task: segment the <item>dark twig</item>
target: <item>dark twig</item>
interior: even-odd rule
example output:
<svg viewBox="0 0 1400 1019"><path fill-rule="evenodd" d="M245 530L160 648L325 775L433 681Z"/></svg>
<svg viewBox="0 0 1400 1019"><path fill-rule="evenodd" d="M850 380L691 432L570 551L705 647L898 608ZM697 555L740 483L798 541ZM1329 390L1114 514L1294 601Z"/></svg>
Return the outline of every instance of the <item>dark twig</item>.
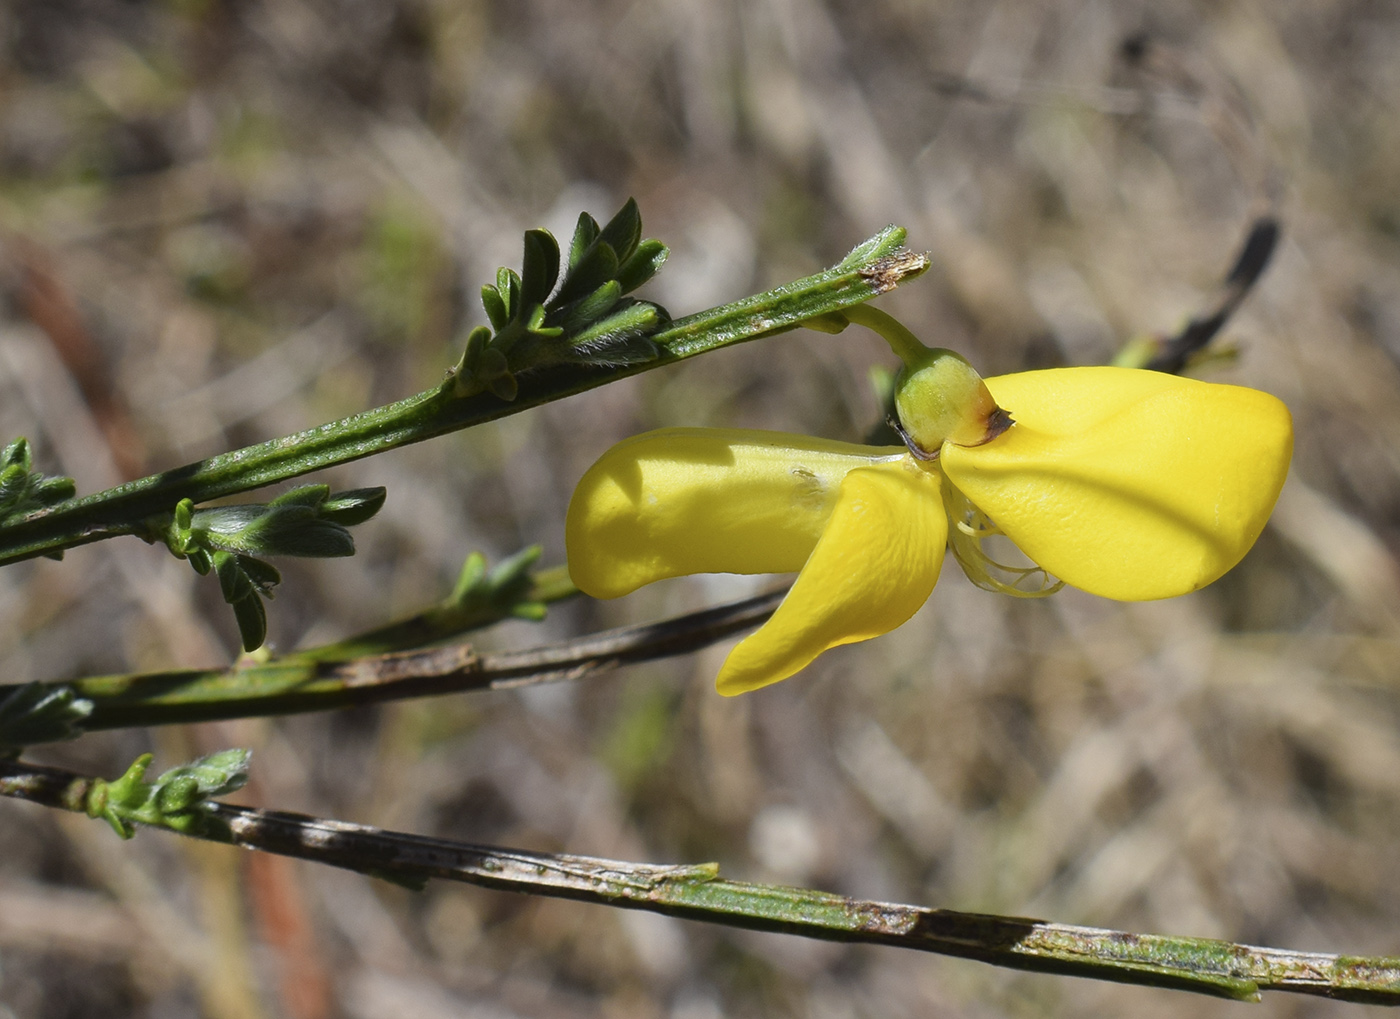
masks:
<svg viewBox="0 0 1400 1019"><path fill-rule="evenodd" d="M1157 351L1143 367L1173 374L1181 372L1194 355L1201 351L1215 338L1255 285L1269 264L1281 233L1279 221L1271 216L1265 216L1254 221L1231 270L1205 310L1192 318L1174 335L1161 341Z"/></svg>
<svg viewBox="0 0 1400 1019"><path fill-rule="evenodd" d="M546 647L506 653L478 653L469 642L399 653L334 660L294 654L262 664L237 665L227 670L194 670L84 678L51 687L68 687L93 705L81 728L91 730L309 712L402 699L486 689L507 689L531 684L579 679L626 664L673 656L696 650L765 621L786 592L781 590L667 620L594 634ZM14 688L0 685L0 701Z"/></svg>
<svg viewBox="0 0 1400 1019"><path fill-rule="evenodd" d="M1279 990L1374 1004L1400 1005L1400 959L1352 957L1283 951L1209 939L1150 935L856 899L814 890L731 881L721 877L717 865L661 866L569 855L538 853L456 842L301 815L210 802L206 807L211 823L195 831L196 837L336 866L418 887L432 877L499 889L644 910L724 925L844 942L881 944L979 960L1004 967L1184 990L1242 1000L1257 1000L1261 990ZM0 794L68 810L82 810L95 780L66 771L15 762L0 762Z"/></svg>

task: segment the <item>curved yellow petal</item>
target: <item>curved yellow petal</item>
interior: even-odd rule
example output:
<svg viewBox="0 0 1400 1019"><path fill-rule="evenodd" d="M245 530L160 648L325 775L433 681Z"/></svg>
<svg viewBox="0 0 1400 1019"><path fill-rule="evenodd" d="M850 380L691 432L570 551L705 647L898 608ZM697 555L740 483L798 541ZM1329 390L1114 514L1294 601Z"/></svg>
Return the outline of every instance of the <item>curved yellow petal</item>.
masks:
<svg viewBox="0 0 1400 1019"><path fill-rule="evenodd" d="M1036 563L1075 587L1123 601L1173 597L1209 584L1235 565L1256 540L1273 508L1286 475L1292 448L1292 422L1286 407L1274 397L1252 389L1206 383L1151 371L1105 367L1082 367L1023 373L985 380L996 401L1017 422L1007 433L980 447L943 446L940 461L947 477Z"/></svg>
<svg viewBox="0 0 1400 1019"><path fill-rule="evenodd" d="M940 496L938 473L917 467L908 456L893 462L852 470L845 478L829 522L795 584L770 620L734 648L719 673L716 687L724 696L747 692L789 677L829 648L878 636L906 622L928 598L937 579L947 542L947 519Z"/></svg>
<svg viewBox="0 0 1400 1019"><path fill-rule="evenodd" d="M600 599L620 596L656 580L693 573L729 572L750 574L796 572L806 563L832 511L843 478L852 469L903 454L903 449L880 449L781 433L731 429L676 428L645 433L613 446L583 477L572 498L566 518L566 550L571 577L581 590Z"/></svg>

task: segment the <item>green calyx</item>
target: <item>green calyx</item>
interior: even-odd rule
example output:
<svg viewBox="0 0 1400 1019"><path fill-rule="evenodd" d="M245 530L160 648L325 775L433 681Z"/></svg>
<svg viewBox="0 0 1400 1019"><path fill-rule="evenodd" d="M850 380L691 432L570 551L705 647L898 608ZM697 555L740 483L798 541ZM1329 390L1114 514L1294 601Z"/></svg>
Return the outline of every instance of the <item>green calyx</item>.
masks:
<svg viewBox="0 0 1400 1019"><path fill-rule="evenodd" d="M925 348L915 356L905 356L905 365L895 380L895 402L899 429L911 451L922 459L935 459L945 441L964 446L975 446L989 441L1006 430L1012 423L1010 416L998 407L982 379L965 358L950 350L939 348Z"/></svg>
<svg viewBox="0 0 1400 1019"><path fill-rule="evenodd" d="M924 461L936 460L945 441L962 446L976 446L994 439L1013 424L1011 417L998 407L981 378L964 357L948 349L927 347L904 325L886 313L865 303L807 320L804 324L819 331L839 333L849 324L859 324L879 334L904 363L893 384L895 415L890 422L915 457Z"/></svg>

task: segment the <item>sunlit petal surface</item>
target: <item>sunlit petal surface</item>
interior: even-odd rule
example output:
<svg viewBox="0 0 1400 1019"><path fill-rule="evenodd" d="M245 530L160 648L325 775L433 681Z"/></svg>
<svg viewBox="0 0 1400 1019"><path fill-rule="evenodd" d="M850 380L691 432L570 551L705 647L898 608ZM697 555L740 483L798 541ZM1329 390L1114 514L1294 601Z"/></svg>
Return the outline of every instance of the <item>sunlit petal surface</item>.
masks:
<svg viewBox="0 0 1400 1019"><path fill-rule="evenodd" d="M937 579L946 546L947 519L939 493L940 475L917 466L907 457L895 462L852 470L845 478L828 525L790 592L769 622L734 648L721 670L716 683L721 694L731 695L753 690L792 675L829 648L882 635L907 621L929 597Z"/></svg>
<svg viewBox="0 0 1400 1019"><path fill-rule="evenodd" d="M565 526L570 575L581 590L596 597L617 597L657 580L686 574L727 572L749 574L797 572L806 563L836 503L842 480L851 469L902 455L902 448L880 449L779 433L748 430L677 428L645 433L614 446L583 476L570 504Z"/></svg>
<svg viewBox="0 0 1400 1019"><path fill-rule="evenodd" d="M1007 433L980 448L944 447L940 461L948 478L1036 563L1072 585L1099 595L1125 600L1157 599L1182 594L1211 583L1238 562L1260 534L1285 479L1293 445L1290 413L1276 397L1251 389L1206 383L1154 372L1100 366L1021 373L985 380L995 399L1017 422Z"/></svg>

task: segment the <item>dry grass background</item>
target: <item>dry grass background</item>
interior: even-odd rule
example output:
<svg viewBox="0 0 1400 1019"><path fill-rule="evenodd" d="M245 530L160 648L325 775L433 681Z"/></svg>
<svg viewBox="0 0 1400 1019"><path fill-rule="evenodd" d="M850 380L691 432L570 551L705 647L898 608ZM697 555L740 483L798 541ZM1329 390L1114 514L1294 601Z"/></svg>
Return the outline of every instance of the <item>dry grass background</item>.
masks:
<svg viewBox="0 0 1400 1019"><path fill-rule="evenodd" d="M735 701L712 693L721 648L578 685L283 720L92 736L33 757L114 775L146 748L163 764L221 745L254 746L256 780L246 800L450 837L661 862L719 859L728 873L903 901L1328 951L1400 955L1400 588L1394 555L1400 526L1400 8L1385 2L662 0L654 3L438 0L12 0L0 10L1 438L30 435L44 468L74 474L82 492L359 410L431 385L455 356L460 327L483 320L474 294L536 224L566 235L580 208L606 217L631 193L673 258L650 294L679 315L814 271L890 221L902 224L936 268L882 302L927 340L958 348L987 370L1103 361L1133 332L1172 329L1209 296L1252 214L1274 201L1286 230L1274 265L1227 333L1240 357L1206 374L1276 392L1296 415L1298 453L1275 520L1244 564L1212 589L1164 604L1120 605L1070 591L1033 603L976 591L951 567L927 608L891 637L827 655L801 678ZM1021 974L889 949L849 948L436 883L421 895L361 878L147 833L124 845L97 823L0 802L0 1016L578 1017L1219 1015L1248 1007L1164 992ZM612 441L651 425L736 423L857 439L877 417L865 371L890 353L856 332L793 335L721 353L335 472L339 485L388 485L388 508L357 533L357 558L290 569L270 629L283 649L371 626L440 598L469 550L499 557L536 541L558 562L570 485ZM215 587L160 550L124 538L0 573L0 674L7 681L227 662L236 638ZM483 639L511 648L694 607L753 590L751 581L675 581L617 603L561 605L543 625L510 624ZM1123 61L1122 40L1145 28L1169 60L1150 74ZM1249 1014L1342 1015L1360 1007L1274 996ZM949 74L981 82L986 96L950 95Z"/></svg>

